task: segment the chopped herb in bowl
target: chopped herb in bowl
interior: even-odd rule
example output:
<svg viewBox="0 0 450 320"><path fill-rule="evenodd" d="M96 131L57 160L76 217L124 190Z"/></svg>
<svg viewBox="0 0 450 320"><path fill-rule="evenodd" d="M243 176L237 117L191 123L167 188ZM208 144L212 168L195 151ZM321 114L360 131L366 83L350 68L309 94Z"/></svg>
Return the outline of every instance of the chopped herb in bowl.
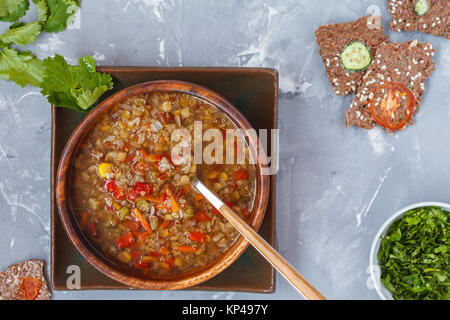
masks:
<svg viewBox="0 0 450 320"><path fill-rule="evenodd" d="M400 218L393 222L386 233L382 238L377 255L381 269L381 281L387 289L391 292L394 299L403 300L448 300L450 296L450 229L449 212L439 207L423 207L407 211Z"/></svg>

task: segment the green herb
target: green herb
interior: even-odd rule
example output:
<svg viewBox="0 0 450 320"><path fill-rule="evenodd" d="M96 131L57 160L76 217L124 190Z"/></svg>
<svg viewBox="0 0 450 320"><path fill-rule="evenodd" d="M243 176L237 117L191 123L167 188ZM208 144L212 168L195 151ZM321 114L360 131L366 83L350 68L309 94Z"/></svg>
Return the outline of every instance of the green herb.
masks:
<svg viewBox="0 0 450 320"><path fill-rule="evenodd" d="M79 59L79 66L72 66L68 64L63 57L56 54L54 58L48 58L43 61L44 69L44 78L41 84L42 89L41 93L47 97L49 102L57 106L66 107L82 112L86 112L88 108L94 104L102 94L113 87L112 79L110 75L105 73L96 72L95 63L94 59L89 56L85 56Z"/></svg>
<svg viewBox="0 0 450 320"><path fill-rule="evenodd" d="M31 43L35 41L37 36L41 30L41 26L39 22L33 22L26 24L20 23L16 23L10 26L8 30L0 36L0 46L12 44L17 44L23 46L27 44Z"/></svg>
<svg viewBox="0 0 450 320"><path fill-rule="evenodd" d="M449 213L437 207L424 207L406 212L403 217L392 224L384 238L382 236L378 257L382 271L381 280L386 287L393 295L395 299L411 300L440 299L446 300L450 299L450 240L449 236L450 230Z"/></svg>
<svg viewBox="0 0 450 320"><path fill-rule="evenodd" d="M63 31L68 25L72 20L79 8L80 4L78 0L33 0L37 7L38 11L39 20L43 25L43 30L47 32L56 32Z"/></svg>
<svg viewBox="0 0 450 320"><path fill-rule="evenodd" d="M64 30L71 21L81 5L79 0L33 0L36 6L38 14L38 21L27 23L17 22L11 25L7 31L0 35L0 78L4 80L12 80L22 87L29 85L41 87L41 93L46 96L49 102L57 106L70 108L85 113L98 99L103 93L113 87L111 75L97 72L94 59L90 56L85 56L79 59L79 66L70 66L61 55L41 61L28 51L20 52L8 45L15 44L22 46L34 42L41 31L56 32ZM29 7L29 0L1 0L0 7L0 20L14 22L24 15Z"/></svg>
<svg viewBox="0 0 450 320"><path fill-rule="evenodd" d="M5 46L0 52L0 78L4 80L12 80L22 87L25 87L26 85L39 86L43 78L44 71L42 65L42 61L38 59L28 51L24 52L19 52L14 49Z"/></svg>
<svg viewBox="0 0 450 320"><path fill-rule="evenodd" d="M0 21L14 22L25 15L29 7L29 1L27 0L2 0L2 4L0 6Z"/></svg>
<svg viewBox="0 0 450 320"><path fill-rule="evenodd" d="M48 8L47 4L45 0L33 0L33 1L36 6L37 11L38 15L38 20L41 24L45 24L48 18Z"/></svg>

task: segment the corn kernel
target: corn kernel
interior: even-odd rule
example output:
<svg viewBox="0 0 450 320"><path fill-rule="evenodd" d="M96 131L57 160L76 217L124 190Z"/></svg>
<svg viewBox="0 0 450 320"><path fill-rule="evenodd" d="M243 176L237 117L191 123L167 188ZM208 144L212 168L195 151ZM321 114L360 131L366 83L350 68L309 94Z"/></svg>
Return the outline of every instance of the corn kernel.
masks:
<svg viewBox="0 0 450 320"><path fill-rule="evenodd" d="M175 265L179 267L183 266L183 260L181 258L177 257L176 259L175 257Z"/></svg>
<svg viewBox="0 0 450 320"><path fill-rule="evenodd" d="M159 231L159 235L164 238L168 236L169 231L166 229L162 229L160 230Z"/></svg>
<svg viewBox="0 0 450 320"><path fill-rule="evenodd" d="M228 176L225 172L221 172L220 176L219 177L220 179L226 182L228 180Z"/></svg>
<svg viewBox="0 0 450 320"><path fill-rule="evenodd" d="M105 162L102 162L98 167L98 173L101 178L106 178L106 174L110 173L112 171L113 165L113 164Z"/></svg>
<svg viewBox="0 0 450 320"><path fill-rule="evenodd" d="M115 201L113 205L115 210L118 211L122 208L120 204L116 202Z"/></svg>
<svg viewBox="0 0 450 320"><path fill-rule="evenodd" d="M240 195L238 191L235 190L231 195L232 200L235 201L239 200L240 199Z"/></svg>
<svg viewBox="0 0 450 320"><path fill-rule="evenodd" d="M208 178L213 179L217 177L218 173L217 171L213 171L209 173Z"/></svg>
<svg viewBox="0 0 450 320"><path fill-rule="evenodd" d="M126 263L130 262L131 261L131 257L130 253L129 253L126 251L122 251L118 256L118 258L121 262Z"/></svg>

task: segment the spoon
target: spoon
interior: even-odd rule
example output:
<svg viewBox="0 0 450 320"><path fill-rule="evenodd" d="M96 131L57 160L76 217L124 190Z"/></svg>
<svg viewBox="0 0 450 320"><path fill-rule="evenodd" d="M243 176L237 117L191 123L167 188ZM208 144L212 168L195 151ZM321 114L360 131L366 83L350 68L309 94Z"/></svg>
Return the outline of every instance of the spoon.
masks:
<svg viewBox="0 0 450 320"><path fill-rule="evenodd" d="M193 187L201 193L235 228L264 256L266 260L270 262L273 267L280 272L293 287L305 298L311 300L325 300L325 298L296 271L287 261L239 216L202 183L201 181L196 178L192 181Z"/></svg>

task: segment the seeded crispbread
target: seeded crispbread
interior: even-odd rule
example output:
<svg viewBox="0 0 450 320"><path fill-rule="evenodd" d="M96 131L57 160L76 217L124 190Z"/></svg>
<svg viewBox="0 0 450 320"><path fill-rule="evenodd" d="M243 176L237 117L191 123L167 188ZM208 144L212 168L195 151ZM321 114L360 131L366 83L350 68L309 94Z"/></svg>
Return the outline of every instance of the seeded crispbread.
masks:
<svg viewBox="0 0 450 320"><path fill-rule="evenodd" d="M27 260L27 261L18 263L17 265L13 265L7 268L4 272L0 272L0 300L24 300L23 294L20 288L23 279L27 277L40 281L41 286L35 300L49 300L51 296L43 272L43 262L38 260Z"/></svg>
<svg viewBox="0 0 450 320"><path fill-rule="evenodd" d="M320 48L319 53L321 55L330 82L336 95L344 95L355 92L360 84L364 71L352 72L347 71L340 65L340 53L345 46L349 43L357 40L362 42L367 45L372 56L373 57L379 45L389 40L384 32L380 16L366 16L352 22L325 25L318 28L315 33L316 37L316 41Z"/></svg>
<svg viewBox="0 0 450 320"><path fill-rule="evenodd" d="M373 96L374 90L379 86L387 82L396 82L405 85L413 94L415 98L415 103L413 115L417 113L425 88L425 81L431 74L435 67L432 57L434 53L433 45L415 40L404 43L400 43L394 42L381 44L377 51L372 64L367 70L349 109L346 113L346 126L352 125L367 129L371 129L377 124L372 116L366 109L367 104ZM413 117L411 117L408 124L413 124Z"/></svg>
<svg viewBox="0 0 450 320"><path fill-rule="evenodd" d="M419 31L437 36L443 36L448 39L450 39L450 0L429 0L429 11L421 16L417 15L414 9L415 0L388 0L388 6L392 19L390 25L394 31Z"/></svg>

